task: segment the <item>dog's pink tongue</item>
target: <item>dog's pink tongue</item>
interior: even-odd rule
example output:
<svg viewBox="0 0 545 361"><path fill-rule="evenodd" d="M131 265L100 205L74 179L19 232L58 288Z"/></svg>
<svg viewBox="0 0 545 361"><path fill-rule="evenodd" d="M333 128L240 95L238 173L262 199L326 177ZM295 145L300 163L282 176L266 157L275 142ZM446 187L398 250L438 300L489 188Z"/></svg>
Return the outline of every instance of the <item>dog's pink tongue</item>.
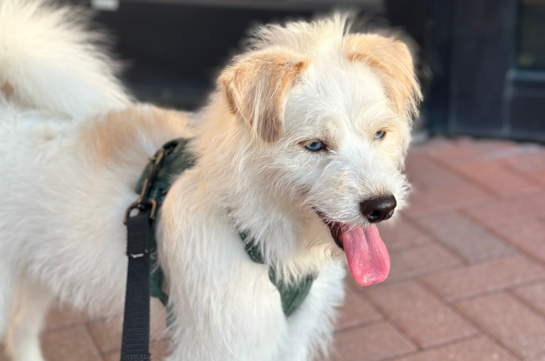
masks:
<svg viewBox="0 0 545 361"><path fill-rule="evenodd" d="M361 227L357 227L349 231L342 231L342 236L343 246L347 257L350 270L355 280L360 284L365 286L381 282L386 279L390 269L390 259L385 245L380 236L376 226L369 226L364 229Z"/></svg>

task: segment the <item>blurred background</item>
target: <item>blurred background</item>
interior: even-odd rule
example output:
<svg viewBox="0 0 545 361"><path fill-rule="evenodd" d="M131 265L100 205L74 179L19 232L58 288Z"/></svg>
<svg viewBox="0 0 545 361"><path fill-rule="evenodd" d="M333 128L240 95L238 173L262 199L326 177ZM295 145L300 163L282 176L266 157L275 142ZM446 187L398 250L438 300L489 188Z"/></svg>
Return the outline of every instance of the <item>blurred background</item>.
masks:
<svg viewBox="0 0 545 361"><path fill-rule="evenodd" d="M371 24L392 26L406 32L415 46L418 72L425 97L415 131L415 143L408 154L406 172L413 186L410 204L393 226L380 224L381 232L389 250L392 264L391 274L385 283L363 288L347 279L347 295L336 330L332 360L391 361L545 361L545 150L540 143L545 142L545 0L113 0L72 1L97 10L96 25L110 30L116 55L127 65L122 79L140 100L191 110L202 107L220 69L239 48L250 26L290 19L311 19L314 14L345 7L358 9ZM118 361L122 318L109 319L93 318L58 305L51 313L43 340L47 361ZM160 361L168 354L168 332L164 332L165 311L154 302L152 330L152 359Z"/></svg>
<svg viewBox="0 0 545 361"><path fill-rule="evenodd" d="M241 40L251 26L287 19L310 19L315 14L324 13L333 8L351 8L360 10L370 21L380 25L387 24L405 31L415 42L419 57L418 67L425 94L425 102L422 107L422 126L430 132L451 135L460 134L526 140L545 141L545 13L545 2L540 0L243 0L92 0L87 4L98 11L97 22L109 29L115 40L116 52L126 64L125 79L139 99L194 109L204 103L218 71L240 47Z"/></svg>

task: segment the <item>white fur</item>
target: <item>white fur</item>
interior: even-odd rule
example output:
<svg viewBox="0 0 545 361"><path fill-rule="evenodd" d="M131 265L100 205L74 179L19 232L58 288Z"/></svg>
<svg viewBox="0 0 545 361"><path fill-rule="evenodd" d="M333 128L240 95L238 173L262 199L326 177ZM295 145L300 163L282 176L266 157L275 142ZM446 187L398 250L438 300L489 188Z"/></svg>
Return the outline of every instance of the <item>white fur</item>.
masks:
<svg viewBox="0 0 545 361"><path fill-rule="evenodd" d="M309 62L282 104L283 137L273 143L262 141L242 118L232 114L222 88L215 92L194 126L184 114L133 104L113 75L115 66L93 42L96 36L85 31L70 9L57 9L38 1L0 0L0 188L3 194L0 206L0 332L14 361L43 361L37 338L49 305L54 298L94 313L121 313L123 306L127 260L125 254L126 231L122 221L125 208L137 198L133 189L150 155L172 138L195 136L191 149L198 157L197 165L176 179L160 213L158 237L159 261L167 277L170 306L175 317L172 360L300 361L312 359L317 353L327 354L336 308L343 300L344 255L332 240L329 229L312 209L317 208L333 221L366 226L358 206L363 199L391 192L402 206L408 184L400 172L409 139L410 120L393 110L379 74L367 65L348 61L341 48L347 19L338 15L310 25L305 23L263 28L253 43L251 52L281 48ZM305 303L287 320L283 314L278 293L267 277L268 267L275 266L288 283L312 273L318 276ZM264 248L265 266L250 261L237 231L245 230ZM301 143L324 137L332 151L311 154ZM381 128L389 128L385 141L376 142L373 134Z"/></svg>
<svg viewBox="0 0 545 361"><path fill-rule="evenodd" d="M129 99L114 75L115 66L96 44L104 38L100 33L86 31L86 20L81 10L65 8L55 8L41 1L11 0L1 0L0 6L0 84L10 84L13 90L11 101L25 107L49 111L57 116L80 119L102 112L128 105Z"/></svg>

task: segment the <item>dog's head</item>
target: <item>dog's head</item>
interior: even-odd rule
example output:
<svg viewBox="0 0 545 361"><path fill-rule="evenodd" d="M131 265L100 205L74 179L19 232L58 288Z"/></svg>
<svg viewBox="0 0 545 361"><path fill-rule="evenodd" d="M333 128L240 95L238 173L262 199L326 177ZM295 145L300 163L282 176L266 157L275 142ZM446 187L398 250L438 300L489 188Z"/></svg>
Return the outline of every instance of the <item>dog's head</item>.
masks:
<svg viewBox="0 0 545 361"><path fill-rule="evenodd" d="M255 142L259 143L261 161L259 172L273 185L281 188L292 199L296 199L308 209L312 209L330 227L333 238L346 252L350 268L356 280L363 285L379 282L385 278L389 270L389 258L374 224L392 217L395 208L403 205L408 187L405 176L401 172L410 138L411 120L421 96L413 69L413 61L406 45L395 39L374 34L352 34L348 32L347 17L336 15L330 18L311 23L291 23L283 27L276 25L264 27L258 30L252 44L252 50L236 58L220 76L219 83L230 111L238 117L239 125L252 134Z"/></svg>

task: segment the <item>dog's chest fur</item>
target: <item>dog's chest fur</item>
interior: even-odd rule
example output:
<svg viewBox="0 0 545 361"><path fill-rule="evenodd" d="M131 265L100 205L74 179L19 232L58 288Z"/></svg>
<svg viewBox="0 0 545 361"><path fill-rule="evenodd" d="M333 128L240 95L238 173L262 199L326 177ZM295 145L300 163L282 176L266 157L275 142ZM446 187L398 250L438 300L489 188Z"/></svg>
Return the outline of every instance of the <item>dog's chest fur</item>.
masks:
<svg viewBox="0 0 545 361"><path fill-rule="evenodd" d="M240 341L252 334L252 340L268 339L277 341L262 345L258 355L251 346L240 354L249 355L247 360L290 359L306 359L309 345L330 334L334 308L341 303L343 295L342 282L344 267L342 262L315 256L326 251L319 247L296 250L291 258L279 259L278 265L283 266L287 277L299 278L311 271L317 275L310 294L299 310L287 319L282 311L279 293L269 280L268 265L255 264L245 252L244 246L232 217L209 189L206 181L200 178L199 164L186 172L173 186L164 204L161 217L160 237L161 263L167 267L167 276L171 284L169 290L174 307L178 309L180 332L186 336L192 329L204 327L209 331L208 337L230 344L241 345ZM294 227L291 218L282 231L263 232L262 244L288 243L303 244L301 237L307 231L311 237L316 235L309 231L317 227L307 223ZM298 358L291 358L295 349L301 354ZM281 222L270 228L282 227ZM262 227L269 227L264 221Z"/></svg>

